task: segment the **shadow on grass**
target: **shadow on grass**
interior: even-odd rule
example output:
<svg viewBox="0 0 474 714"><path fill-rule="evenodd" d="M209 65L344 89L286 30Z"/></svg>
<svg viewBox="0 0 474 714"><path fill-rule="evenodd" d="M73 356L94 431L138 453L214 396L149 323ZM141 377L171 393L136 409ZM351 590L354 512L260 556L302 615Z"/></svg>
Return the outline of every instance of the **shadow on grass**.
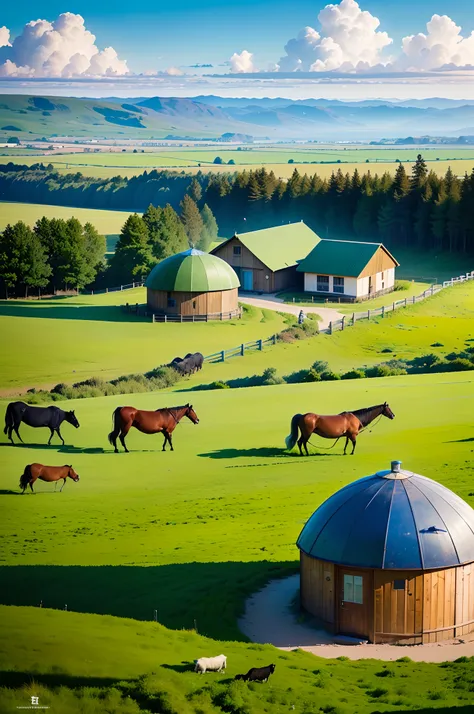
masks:
<svg viewBox="0 0 474 714"><path fill-rule="evenodd" d="M328 456L343 456L343 454L333 452L328 454L324 452L315 451L307 456L301 456L295 451L290 452L284 448L268 447L261 447L259 448L250 448L246 449L226 448L208 452L199 453L198 456L203 458L220 459L230 459L256 457L257 458L265 458L274 457L286 459L299 460L303 461L309 458Z"/></svg>
<svg viewBox="0 0 474 714"><path fill-rule="evenodd" d="M186 563L144 567L138 566L0 566L0 603L5 605L38 606L41 601L44 608L63 609L66 602L69 611L133 618L145 621L153 621L156 609L158 621L170 629L197 629L198 633L217 639L246 641L248 639L238 629L237 620L243 612L246 598L264 586L268 581L293 574L298 570L298 562L270 562L265 560L256 562ZM220 545L216 542L216 552Z"/></svg>
<svg viewBox="0 0 474 714"><path fill-rule="evenodd" d="M10 495L15 496L22 495L21 491L16 491L8 489L0 489L0 496L8 496Z"/></svg>
<svg viewBox="0 0 474 714"><path fill-rule="evenodd" d="M112 687L122 680L115 678L75 676L59 672L43 673L0 670L0 686L13 689L17 689L34 682L49 688L54 688L64 686L70 689L76 689L92 687L101 688L107 688Z"/></svg>
<svg viewBox="0 0 474 714"><path fill-rule="evenodd" d="M454 440L446 442L444 443L467 443L474 442L474 437L471 437L469 438Z"/></svg>
<svg viewBox="0 0 474 714"><path fill-rule="evenodd" d="M41 450L50 450L58 453L71 454L101 454L106 453L105 449L101 447L77 447L72 445L40 444L14 443L13 445L9 442L5 443L1 443L0 447L14 446L16 449Z"/></svg>
<svg viewBox="0 0 474 714"><path fill-rule="evenodd" d="M30 301L3 302L0 305L0 316L35 318L111 322L150 322L150 318L123 311L119 306L98 306L76 303L72 305L51 305L38 302L33 305ZM124 295L123 304L128 302Z"/></svg>
<svg viewBox="0 0 474 714"><path fill-rule="evenodd" d="M194 662L189 661L184 663L184 661L180 664L175 665L163 664L160 665L163 669L170 670L180 673L182 673L190 671L194 671L195 666Z"/></svg>

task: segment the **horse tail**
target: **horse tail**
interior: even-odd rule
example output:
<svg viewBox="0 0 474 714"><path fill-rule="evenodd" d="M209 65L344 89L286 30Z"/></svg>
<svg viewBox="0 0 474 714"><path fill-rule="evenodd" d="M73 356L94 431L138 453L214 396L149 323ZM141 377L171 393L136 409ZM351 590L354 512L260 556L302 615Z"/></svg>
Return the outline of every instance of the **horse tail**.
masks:
<svg viewBox="0 0 474 714"><path fill-rule="evenodd" d="M286 437L285 441L287 449L291 451L294 447L297 441L298 435L298 421L302 415L298 413L293 416L291 422L290 430L290 434Z"/></svg>
<svg viewBox="0 0 474 714"><path fill-rule="evenodd" d="M22 488L26 488L32 477L31 469L31 465L27 465L24 470L23 474L20 478L19 487Z"/></svg>
<svg viewBox="0 0 474 714"><path fill-rule="evenodd" d="M112 420L113 430L108 434L108 438L109 442L112 446L115 446L115 441L120 431L120 423L119 425L120 412L123 407L119 406L114 411L112 415Z"/></svg>
<svg viewBox="0 0 474 714"><path fill-rule="evenodd" d="M9 428L14 426L14 421L12 413L12 405L13 404L9 403L6 410L5 417L5 421L4 434L7 434Z"/></svg>

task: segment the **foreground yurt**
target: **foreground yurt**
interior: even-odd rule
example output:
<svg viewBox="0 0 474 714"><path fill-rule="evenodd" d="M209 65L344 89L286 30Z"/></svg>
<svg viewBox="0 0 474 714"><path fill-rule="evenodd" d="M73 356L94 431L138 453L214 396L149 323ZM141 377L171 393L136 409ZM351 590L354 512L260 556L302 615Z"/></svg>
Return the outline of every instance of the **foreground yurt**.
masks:
<svg viewBox="0 0 474 714"><path fill-rule="evenodd" d="M145 283L147 291L147 305L148 311L158 315L187 319L230 319L240 315L238 300L239 279L231 266L216 256L193 248L169 257L157 264L150 273Z"/></svg>
<svg viewBox="0 0 474 714"><path fill-rule="evenodd" d="M402 469L400 461L393 461L390 469L352 482L334 494L317 509L305 525L297 541L300 552L300 605L333 632L366 639L373 643L415 644L440 642L474 632L474 510L456 494L435 481Z"/></svg>

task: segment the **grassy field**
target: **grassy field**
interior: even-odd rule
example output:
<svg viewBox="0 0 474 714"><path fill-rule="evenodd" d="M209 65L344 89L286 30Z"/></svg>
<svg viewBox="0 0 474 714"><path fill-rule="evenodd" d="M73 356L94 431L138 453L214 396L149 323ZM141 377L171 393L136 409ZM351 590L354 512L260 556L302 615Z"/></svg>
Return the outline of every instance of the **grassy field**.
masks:
<svg viewBox="0 0 474 714"><path fill-rule="evenodd" d="M243 342L267 337L281 330L285 319L274 312L249 309L242 320L189 324L152 324L150 320L123 313L116 307L127 302L131 304L146 302L145 288L99 295L37 301L0 301L0 330L10 349L2 351L0 358L0 388L8 389L23 386L34 386L79 381L93 375L109 379L131 372L143 372L170 361L176 356L197 351L207 354L223 349L229 349ZM46 336L48 345L47 353L38 360L36 345L43 344Z"/></svg>
<svg viewBox="0 0 474 714"><path fill-rule="evenodd" d="M90 221L102 235L115 235L119 233L130 212L109 210L87 209L41 204L35 204L11 202L0 202L0 230L4 229L7 224L11 224L21 220L32 227L42 217L64 219L75 217L83 224Z"/></svg>
<svg viewBox="0 0 474 714"><path fill-rule="evenodd" d="M460 703L470 693L450 683L449 672L430 665L411 665L404 670L411 682L374 679L384 666L376 663L325 663L302 654L285 654L257 646L229 645L222 640L244 640L235 623L246 596L270 578L296 570L297 560L295 541L305 520L326 497L349 481L385 467L393 457L402 459L406 467L439 480L473 505L471 461L473 374L438 375L271 387L200 393L132 395L125 401L149 409L191 398L201 421L197 427L185 422L175 431L175 452L161 453L161 437L131 433L127 441L132 453L115 455L105 439L117 397L71 402L81 422L80 430L63 429L68 445L45 447L46 433L22 426L26 447L2 446L3 460L0 495L3 500L0 603L68 609L69 614L35 610L3 610L3 669L46 673L45 683L69 683L90 675L97 684L158 670L155 687L190 690L198 685L192 674L181 674L184 664L203 653L228 653L230 677L248 666L278 660L277 675L268 689L251 688L249 698L272 696L268 711L284 711L294 703L296 712L320 711L320 705L342 706L341 712L399 711L435 701L441 705ZM339 449L328 454L313 448L313 456L305 459L283 451L291 414L312 409L335 411L388 400L397 417L392 423L384 419L373 432L361 437L355 457L342 457ZM39 484L37 496L16 497L18 476L30 461L57 464L71 462L82 478L78 484L68 483L61 495L49 484ZM150 624L78 616L77 611L152 621L155 608L160 623L174 630L193 629L220 642L206 642L187 632L171 632ZM320 670L339 673L323 692L316 690ZM263 703L251 700L243 711L259 713ZM314 710L303 702L317 693ZM281 698L290 686L296 692L290 700ZM174 709L153 711L187 712L176 704ZM168 664L179 676L162 671ZM368 696L378 686L384 690Z"/></svg>

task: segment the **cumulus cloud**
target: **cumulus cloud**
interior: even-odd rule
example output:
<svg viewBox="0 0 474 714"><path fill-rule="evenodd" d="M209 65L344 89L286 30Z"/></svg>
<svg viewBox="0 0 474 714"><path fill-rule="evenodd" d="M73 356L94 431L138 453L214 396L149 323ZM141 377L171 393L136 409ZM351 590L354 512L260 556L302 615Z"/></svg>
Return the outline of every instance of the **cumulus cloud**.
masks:
<svg viewBox="0 0 474 714"><path fill-rule="evenodd" d="M279 61L280 71L286 72L299 70L304 71L328 71L343 68L346 72L355 69L359 63L365 66L372 66L380 63L382 50L393 42L386 32L379 32L380 20L367 11L363 11L355 0L341 0L340 4L329 4L320 11L318 18L321 28L321 32L309 26L302 29L295 38L289 40L285 47L286 54Z"/></svg>
<svg viewBox="0 0 474 714"><path fill-rule="evenodd" d="M3 27L0 27L0 47L10 46L10 42L9 41L10 37L10 33L9 29L5 26L1 26Z"/></svg>
<svg viewBox="0 0 474 714"><path fill-rule="evenodd" d="M60 77L64 78L80 76L120 76L129 73L126 61L121 60L112 46L101 50L95 44L96 38L85 26L83 16L69 12L61 14L53 23L41 19L27 23L21 32L6 49L4 44L0 54L4 61L0 66L0 76ZM7 28L0 28L0 38L10 36Z"/></svg>
<svg viewBox="0 0 474 714"><path fill-rule="evenodd" d="M397 63L407 69L432 70L446 66L460 68L474 64L474 31L466 39L461 34L461 27L456 25L454 21L446 15L442 16L435 14L427 24L427 34L420 33L402 38L402 45L403 54Z"/></svg>
<svg viewBox="0 0 474 714"><path fill-rule="evenodd" d="M240 53L234 53L230 59L231 73L253 73L255 69L253 62L253 54L247 51L248 50L244 50Z"/></svg>

